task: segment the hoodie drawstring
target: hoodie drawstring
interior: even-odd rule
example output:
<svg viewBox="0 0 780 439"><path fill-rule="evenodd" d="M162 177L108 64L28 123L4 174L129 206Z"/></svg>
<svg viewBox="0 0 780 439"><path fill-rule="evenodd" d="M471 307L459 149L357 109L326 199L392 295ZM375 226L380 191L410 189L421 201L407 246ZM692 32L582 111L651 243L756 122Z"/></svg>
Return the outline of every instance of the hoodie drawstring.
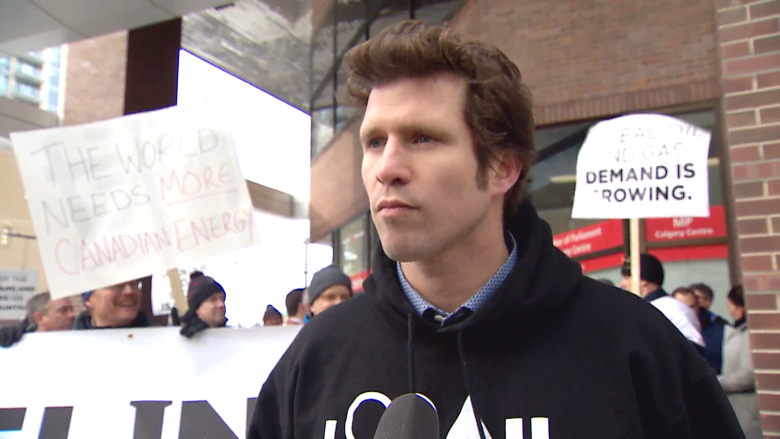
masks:
<svg viewBox="0 0 780 439"><path fill-rule="evenodd" d="M466 353L464 343L463 331L458 331L457 339L458 351L461 362L467 394L471 398L473 412L480 438L481 439L486 439L485 433L483 428L481 419L477 412L476 405L473 396L470 377L466 359Z"/></svg>
<svg viewBox="0 0 780 439"><path fill-rule="evenodd" d="M409 393L415 393L416 384L415 379L415 370L414 347L413 317L412 313L408 313L407 316L408 325L407 342L407 348L409 375L408 374L409 382Z"/></svg>
<svg viewBox="0 0 780 439"><path fill-rule="evenodd" d="M463 337L463 331L458 331L457 338L458 351L464 378L468 398L472 396L472 407L480 439L486 439L486 435L482 426L482 422L477 412L475 403L473 397L472 387L466 359L466 354ZM414 346L414 318L411 312L407 314L407 349L408 363L409 393L415 393L416 385L415 367Z"/></svg>

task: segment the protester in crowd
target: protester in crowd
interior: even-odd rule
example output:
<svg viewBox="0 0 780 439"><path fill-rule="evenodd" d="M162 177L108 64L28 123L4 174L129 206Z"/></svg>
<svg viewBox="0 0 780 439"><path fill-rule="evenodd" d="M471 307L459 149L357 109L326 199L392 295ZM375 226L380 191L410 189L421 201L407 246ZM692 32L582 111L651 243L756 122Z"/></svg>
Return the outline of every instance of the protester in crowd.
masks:
<svg viewBox="0 0 780 439"><path fill-rule="evenodd" d="M727 297L727 305L730 313L735 322L734 327L726 327L725 334L723 372L718 378L731 403L747 439L762 438L761 420L758 408L755 381L755 372L752 361L749 335L746 317L744 291L741 285L737 285L730 290Z"/></svg>
<svg viewBox="0 0 780 439"><path fill-rule="evenodd" d="M212 278L199 271L195 271L190 276L190 282L188 288L188 310L180 319L183 324L180 334L188 338L209 328L225 327L227 323L225 302L226 298L226 293L223 287Z"/></svg>
<svg viewBox="0 0 780 439"><path fill-rule="evenodd" d="M52 300L49 292L45 292L34 295L26 304L27 314L31 320L35 322L36 332L59 331L72 329L74 319L74 311L71 301L67 298Z"/></svg>
<svg viewBox="0 0 780 439"><path fill-rule="evenodd" d="M82 294L82 300L87 310L81 313L74 322L73 329L82 330L116 328L134 328L147 327L152 325L151 321L146 313L141 310L141 280L131 280Z"/></svg>
<svg viewBox="0 0 780 439"><path fill-rule="evenodd" d="M326 310L339 304L351 298L352 294L351 281L347 275L337 266L331 265L315 273L309 287L305 293L305 297L308 308L310 318L320 314Z"/></svg>
<svg viewBox="0 0 780 439"><path fill-rule="evenodd" d="M52 300L49 292L42 292L31 297L26 304L26 309L27 313L25 318L19 325L8 327L0 328L0 347L8 347L19 341L25 333L38 332L58 331L71 329L74 318L72 303L67 298Z"/></svg>
<svg viewBox="0 0 780 439"><path fill-rule="evenodd" d="M516 65L494 46L459 39L451 29L406 21L387 28L346 54L347 91L364 109L359 138L363 148L362 175L373 220L380 238L364 293L319 315L303 327L260 391L247 437L251 439L329 437L373 438L382 409L362 402L372 400L385 406L402 394L420 392L434 406L440 423L440 437L501 438L530 431L531 437L656 438L740 438L740 428L726 397L706 363L669 321L644 301L581 275L581 266L554 247L550 228L522 196L536 151L533 142L533 104Z"/></svg>
<svg viewBox="0 0 780 439"><path fill-rule="evenodd" d="M693 345L697 352L705 356L704 341L700 331L700 324L694 310L670 296L662 287L665 276L663 265L656 257L648 253L640 254L640 276L639 295L662 312ZM630 290L632 284L630 261L626 260L621 271L623 278L620 285L622 289Z"/></svg>
<svg viewBox="0 0 780 439"><path fill-rule="evenodd" d="M708 362L717 375L722 372L723 354L722 355L724 330L729 324L724 318L710 311L710 309L714 296L713 290L707 285L703 283L696 283L689 287L696 294L699 307L698 316L701 327L701 331L705 344L705 356Z"/></svg>
<svg viewBox="0 0 780 439"><path fill-rule="evenodd" d="M284 324L289 326L302 325L306 317L306 307L303 301L305 288L298 288L289 292L286 298L285 303L287 311L287 318Z"/></svg>
<svg viewBox="0 0 780 439"><path fill-rule="evenodd" d="M695 314L698 314L699 307L697 297L693 290L687 287L678 287L672 292L672 296L679 301L693 310Z"/></svg>
<svg viewBox="0 0 780 439"><path fill-rule="evenodd" d="M277 309L271 305L268 305L265 312L263 316L263 326L279 326L283 325L283 317L281 313Z"/></svg>

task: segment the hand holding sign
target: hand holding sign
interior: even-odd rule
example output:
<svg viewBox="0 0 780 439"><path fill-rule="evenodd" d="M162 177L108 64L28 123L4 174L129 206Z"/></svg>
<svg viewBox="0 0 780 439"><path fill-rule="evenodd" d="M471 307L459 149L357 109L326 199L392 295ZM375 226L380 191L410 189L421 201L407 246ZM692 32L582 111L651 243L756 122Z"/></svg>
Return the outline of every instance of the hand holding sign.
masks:
<svg viewBox="0 0 780 439"><path fill-rule="evenodd" d="M708 175L707 159L711 134L705 130L669 116L654 114L638 114L620 117L599 123L591 128L578 156L577 169L577 181L572 217L577 218L634 218L688 216L708 216L709 210Z"/></svg>
<svg viewBox="0 0 780 439"><path fill-rule="evenodd" d="M184 107L177 107L79 126L11 134L22 176L44 266L53 298L59 298L191 263L221 253L256 243L252 206L233 145L231 133L217 103L206 103Z"/></svg>

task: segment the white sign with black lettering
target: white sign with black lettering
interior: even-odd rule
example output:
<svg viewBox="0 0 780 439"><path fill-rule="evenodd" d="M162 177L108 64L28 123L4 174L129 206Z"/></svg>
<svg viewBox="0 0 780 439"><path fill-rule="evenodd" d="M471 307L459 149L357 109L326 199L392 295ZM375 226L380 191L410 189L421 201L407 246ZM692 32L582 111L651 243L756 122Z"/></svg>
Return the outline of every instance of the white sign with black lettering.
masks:
<svg viewBox="0 0 780 439"><path fill-rule="evenodd" d="M0 270L0 320L19 320L24 319L26 312L25 304L35 294L38 283L38 272L33 270Z"/></svg>
<svg viewBox="0 0 780 439"><path fill-rule="evenodd" d="M652 218L685 216L696 217L705 217L709 215L708 172L708 156L711 132L670 116L655 114L637 114L617 118L598 123L591 128L578 156L577 169L577 180L572 218Z"/></svg>

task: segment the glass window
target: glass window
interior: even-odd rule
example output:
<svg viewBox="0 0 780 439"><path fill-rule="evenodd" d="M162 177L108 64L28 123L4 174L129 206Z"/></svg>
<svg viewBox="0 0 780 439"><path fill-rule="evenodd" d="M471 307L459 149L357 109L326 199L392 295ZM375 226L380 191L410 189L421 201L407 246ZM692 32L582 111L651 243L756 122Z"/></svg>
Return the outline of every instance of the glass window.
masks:
<svg viewBox="0 0 780 439"><path fill-rule="evenodd" d="M329 80L317 99L313 103L313 109L311 113L311 138L312 152L311 157L314 158L325 149L335 134L334 127L334 93L332 84L332 80Z"/></svg>
<svg viewBox="0 0 780 439"><path fill-rule="evenodd" d="M358 108L352 106L346 102L346 92L347 74L343 62L340 62L337 74L337 79L336 102L337 100L335 134L338 134L354 117L358 112Z"/></svg>
<svg viewBox="0 0 780 439"><path fill-rule="evenodd" d="M340 260L342 270L350 277L367 272L369 268L369 236L367 235L368 225L368 216L364 214L342 227L339 232L340 246L341 256Z"/></svg>
<svg viewBox="0 0 780 439"><path fill-rule="evenodd" d="M0 75L0 95L4 95L7 93L8 87L8 76L1 74Z"/></svg>
<svg viewBox="0 0 780 439"><path fill-rule="evenodd" d="M377 35L386 28L406 20L410 19L410 4L409 0L386 0L379 12L377 17L370 25L369 32L369 36L373 37Z"/></svg>
<svg viewBox="0 0 780 439"><path fill-rule="evenodd" d="M340 56L353 46L365 40L365 32L361 29L365 21L367 14L367 2L364 0L337 0L335 15L338 22L337 31L337 56Z"/></svg>
<svg viewBox="0 0 780 439"><path fill-rule="evenodd" d="M38 100L40 100L40 91L38 88L22 83L16 83L16 92L22 95L28 97Z"/></svg>

